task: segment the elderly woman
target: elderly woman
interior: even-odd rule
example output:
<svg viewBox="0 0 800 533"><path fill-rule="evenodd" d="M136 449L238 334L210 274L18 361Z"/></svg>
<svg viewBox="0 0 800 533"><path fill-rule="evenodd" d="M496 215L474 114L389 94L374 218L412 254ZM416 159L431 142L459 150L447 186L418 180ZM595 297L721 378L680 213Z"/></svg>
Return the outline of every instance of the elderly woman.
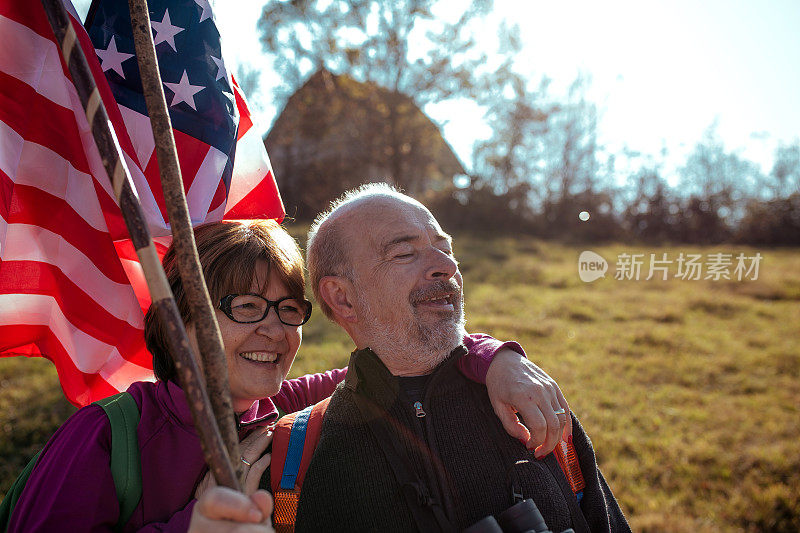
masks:
<svg viewBox="0 0 800 533"><path fill-rule="evenodd" d="M278 418L278 408L286 412L296 411L327 397L344 377L345 370L335 370L285 381L301 342L302 326L311 315L311 303L306 300L302 257L295 241L277 223L261 220L216 222L196 228L195 235L200 260L211 298L217 305L217 316L226 356L231 392L247 473L244 490L249 497L213 486L185 398L176 380L176 371L167 347L165 327L150 308L144 325L148 349L152 352L157 382L136 382L128 389L142 414L137 429L142 479L142 497L129 520L124 525L124 531L210 531L234 525L231 521L268 523L272 500L256 487L270 460L264 453L272 437L264 428ZM111 430L108 418L98 405L90 405L75 412L46 444L11 517L8 531L110 531L115 529L121 512L109 466ZM493 357L499 354L490 371L501 378L491 379L506 410L520 392L519 379L512 381L507 376L532 372L526 361L504 355L508 344L521 353L516 343L503 344L484 335L465 337L470 353L460 370L473 380L484 382ZM175 251L170 247L162 262L195 351L193 322L175 262ZM554 383L544 376L534 392L533 407L557 396L563 401ZM506 427L524 437L513 422Z"/></svg>

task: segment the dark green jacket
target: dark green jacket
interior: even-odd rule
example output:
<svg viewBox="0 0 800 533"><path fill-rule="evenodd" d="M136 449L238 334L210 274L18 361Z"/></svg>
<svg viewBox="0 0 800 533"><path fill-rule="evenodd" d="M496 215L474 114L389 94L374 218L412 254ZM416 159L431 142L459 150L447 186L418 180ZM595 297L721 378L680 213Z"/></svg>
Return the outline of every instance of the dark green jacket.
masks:
<svg viewBox="0 0 800 533"><path fill-rule="evenodd" d="M624 516L597 466L591 444L577 420L573 419L574 442L586 484L582 501L579 505L552 453L540 462L519 442L506 434L492 409L484 386L470 382L459 373L454 363L465 351L459 347L430 377L423 402L426 417L418 418L411 404L400 391L398 382L376 355L367 349L352 353L346 381L337 388L327 410L319 443L305 479L297 515L296 531L413 531L419 528L383 451L385 447L369 428L356 402L365 402L387 419L390 432L414 474L441 508L454 529L460 530L491 514L498 514L513 504L512 481L521 486L524 496L534 499L551 531L558 532L571 527L577 532L630 531Z"/></svg>

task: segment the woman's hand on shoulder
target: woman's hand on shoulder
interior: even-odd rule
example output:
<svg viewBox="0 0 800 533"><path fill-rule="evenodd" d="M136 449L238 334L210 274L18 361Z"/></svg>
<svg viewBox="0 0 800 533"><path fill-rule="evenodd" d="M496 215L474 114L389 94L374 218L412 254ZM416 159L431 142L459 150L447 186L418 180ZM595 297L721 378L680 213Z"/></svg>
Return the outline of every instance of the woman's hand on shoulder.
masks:
<svg viewBox="0 0 800 533"><path fill-rule="evenodd" d="M263 533L274 532L270 518L273 507L273 501L271 496L267 491L259 490L248 496L225 487L211 487L199 498L193 509L188 533L210 533L214 532L231 533Z"/></svg>
<svg viewBox="0 0 800 533"><path fill-rule="evenodd" d="M524 442L529 450L535 450L535 457L540 458L553 451L561 438L567 439L572 432L572 426L569 406L558 385L551 377L536 365L517 352L504 348L496 353L487 373L486 380L487 391L493 407L508 434ZM517 413L523 418L521 422L518 417Z"/></svg>

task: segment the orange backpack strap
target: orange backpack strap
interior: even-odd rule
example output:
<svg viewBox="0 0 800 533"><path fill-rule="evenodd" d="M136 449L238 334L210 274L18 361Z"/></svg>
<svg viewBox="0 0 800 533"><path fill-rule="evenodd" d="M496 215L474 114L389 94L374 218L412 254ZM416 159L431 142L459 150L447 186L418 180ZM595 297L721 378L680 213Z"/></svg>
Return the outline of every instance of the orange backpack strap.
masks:
<svg viewBox="0 0 800 533"><path fill-rule="evenodd" d="M297 412L287 415L279 420L274 431L271 463L270 482L274 498L274 525L278 533L284 533L293 531L302 484L319 439L323 420L330 398Z"/></svg>
<svg viewBox="0 0 800 533"><path fill-rule="evenodd" d="M578 501L582 499L585 483L574 446L571 434L566 442L562 438L559 442L554 451L558 463L565 475Z"/></svg>

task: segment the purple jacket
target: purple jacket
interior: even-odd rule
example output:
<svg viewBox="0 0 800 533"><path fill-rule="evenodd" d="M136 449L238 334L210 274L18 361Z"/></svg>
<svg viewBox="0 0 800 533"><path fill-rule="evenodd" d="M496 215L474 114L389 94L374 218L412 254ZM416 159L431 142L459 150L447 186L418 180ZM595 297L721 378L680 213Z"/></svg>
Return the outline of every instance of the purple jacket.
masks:
<svg viewBox="0 0 800 533"><path fill-rule="evenodd" d="M64 423L47 443L18 501L9 524L8 532L58 531L113 531L118 519L119 505L109 466L111 433L108 418L99 406L90 405L79 410ZM137 433L141 456L142 478L142 498L124 531L187 531L194 503L194 490L208 471L183 391L173 382L136 382L129 389L142 414ZM327 397L346 374L345 368L285 381L276 396L258 402L240 417L241 427L266 425L277 420L276 403L284 412L294 412ZM471 334L464 339L470 353L459 366L464 376L483 383L494 353L504 346L523 353L517 343L502 343L484 334Z"/></svg>

